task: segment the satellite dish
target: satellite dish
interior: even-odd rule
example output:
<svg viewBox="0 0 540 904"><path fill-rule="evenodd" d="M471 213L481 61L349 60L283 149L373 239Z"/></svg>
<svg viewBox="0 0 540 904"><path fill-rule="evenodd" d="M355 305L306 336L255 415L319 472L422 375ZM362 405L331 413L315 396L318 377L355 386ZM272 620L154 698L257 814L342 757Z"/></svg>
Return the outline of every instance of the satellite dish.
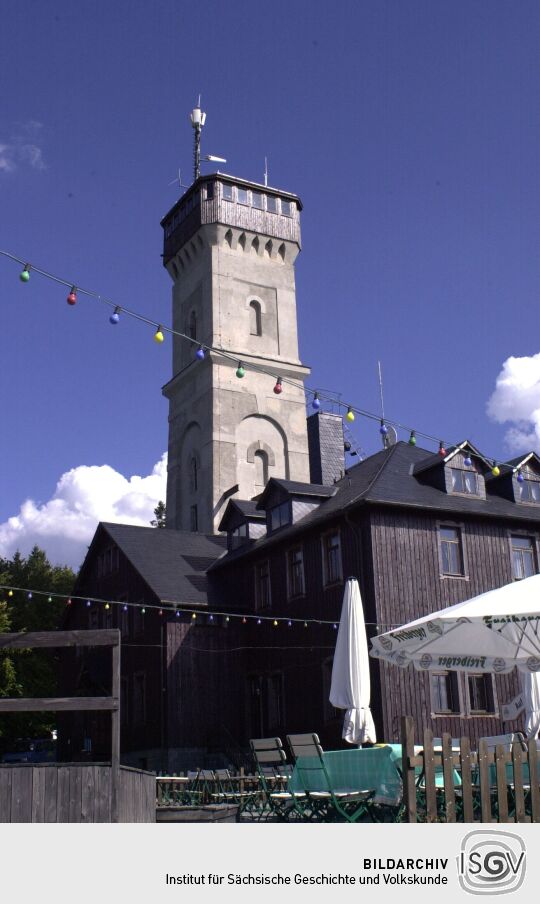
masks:
<svg viewBox="0 0 540 904"><path fill-rule="evenodd" d="M387 425L387 433L383 437L383 444L384 448L388 448L396 444L398 439L396 430L392 425Z"/></svg>

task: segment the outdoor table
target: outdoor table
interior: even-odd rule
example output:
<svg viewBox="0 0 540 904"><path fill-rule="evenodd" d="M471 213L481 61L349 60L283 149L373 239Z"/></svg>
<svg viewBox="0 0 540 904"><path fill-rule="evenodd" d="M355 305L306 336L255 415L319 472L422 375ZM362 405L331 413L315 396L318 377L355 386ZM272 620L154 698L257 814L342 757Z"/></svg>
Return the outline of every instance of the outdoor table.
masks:
<svg viewBox="0 0 540 904"><path fill-rule="evenodd" d="M325 766L333 792L361 790L371 790L375 792L373 799L373 803L397 806L402 800L402 780L397 766L399 758L395 754L390 745L381 745L368 748L353 748L349 750L325 751L323 755ZM310 782L309 773L305 773L302 782L295 766L289 784L289 791L325 791L330 789L320 787L320 778L315 771ZM317 758L305 757L300 759L299 763L313 761Z"/></svg>

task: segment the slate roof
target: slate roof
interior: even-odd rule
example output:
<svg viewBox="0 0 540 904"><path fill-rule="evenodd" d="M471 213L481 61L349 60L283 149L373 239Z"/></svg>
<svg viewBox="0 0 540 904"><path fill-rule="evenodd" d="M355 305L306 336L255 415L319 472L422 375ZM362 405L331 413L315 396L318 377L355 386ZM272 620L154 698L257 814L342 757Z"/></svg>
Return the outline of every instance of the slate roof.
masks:
<svg viewBox="0 0 540 904"><path fill-rule="evenodd" d="M273 488L277 486L282 488L289 494L293 496L305 496L319 498L325 498L334 495L336 491L335 485L325 485L294 481L272 477L268 482L262 494L260 494L257 506L259 510L263 509L266 498L271 493Z"/></svg>
<svg viewBox="0 0 540 904"><path fill-rule="evenodd" d="M252 554L264 547L287 540L314 526L335 521L343 511L359 505L388 505L437 512L455 517L470 516L493 518L517 522L540 522L540 506L516 503L490 492L485 500L478 497L449 494L437 488L420 481L413 473L417 464L432 457L432 453L417 446L411 446L405 442L399 442L393 446L376 453L348 470L344 478L334 485L335 494L323 502L314 510L299 521L256 541L247 548L238 548L222 558L212 566L211 570L218 569L234 559ZM442 467L444 463L438 455L438 462Z"/></svg>
<svg viewBox="0 0 540 904"><path fill-rule="evenodd" d="M121 550L161 602L168 602L207 605L207 579L205 573L226 548L226 538L217 536L174 530L101 522L98 528L104 530Z"/></svg>

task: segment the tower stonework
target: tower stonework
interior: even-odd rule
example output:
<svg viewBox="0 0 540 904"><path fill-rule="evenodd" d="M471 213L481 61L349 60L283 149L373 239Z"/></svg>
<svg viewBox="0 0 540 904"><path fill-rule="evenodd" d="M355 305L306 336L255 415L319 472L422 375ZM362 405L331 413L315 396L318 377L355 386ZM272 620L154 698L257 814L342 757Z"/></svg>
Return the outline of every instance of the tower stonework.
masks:
<svg viewBox="0 0 540 904"><path fill-rule="evenodd" d="M299 361L294 266L300 247L300 199L295 195L217 173L199 178L164 218L164 263L173 281L173 328L193 340L173 336L173 377L162 390L169 402L167 527L214 533L230 497L250 499L261 492L270 476L309 482L309 460L303 383L310 370ZM200 344L227 352L229 360L210 350L201 360L195 355ZM281 395L273 392L278 377L295 380L296 387L284 382ZM240 361L245 365L245 377L235 375Z"/></svg>

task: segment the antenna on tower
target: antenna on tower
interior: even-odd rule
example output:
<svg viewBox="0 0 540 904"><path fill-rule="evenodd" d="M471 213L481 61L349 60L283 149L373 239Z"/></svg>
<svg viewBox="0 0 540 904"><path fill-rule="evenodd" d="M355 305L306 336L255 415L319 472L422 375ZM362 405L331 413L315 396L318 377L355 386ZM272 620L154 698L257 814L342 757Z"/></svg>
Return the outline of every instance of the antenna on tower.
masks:
<svg viewBox="0 0 540 904"><path fill-rule="evenodd" d="M201 156L201 132L206 120L206 113L201 110L201 96L199 95L197 106L191 111L191 122L194 129L194 182L200 177ZM209 162L214 162L227 163L226 158L213 155L204 155L203 160Z"/></svg>
<svg viewBox="0 0 540 904"><path fill-rule="evenodd" d="M201 134L202 128L205 124L206 114L201 109L201 96L199 95L197 106L191 111L191 121L194 132L194 182L200 177L200 154Z"/></svg>
<svg viewBox="0 0 540 904"><path fill-rule="evenodd" d="M268 185L268 160L266 156L265 155L264 161L265 159L264 178L264 186L267 187Z"/></svg>

